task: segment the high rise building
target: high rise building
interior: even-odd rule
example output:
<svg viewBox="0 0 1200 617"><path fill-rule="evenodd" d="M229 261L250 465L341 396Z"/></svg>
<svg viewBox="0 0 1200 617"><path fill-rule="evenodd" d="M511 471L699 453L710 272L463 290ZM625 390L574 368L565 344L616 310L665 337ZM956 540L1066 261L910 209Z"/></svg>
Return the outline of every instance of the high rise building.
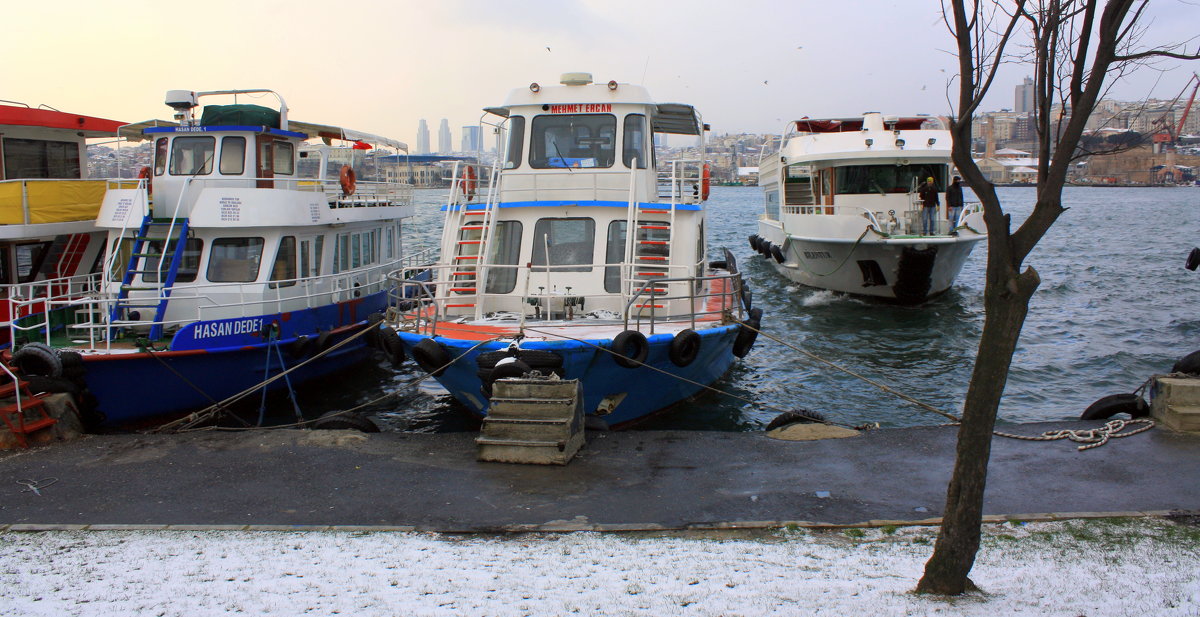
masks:
<svg viewBox="0 0 1200 617"><path fill-rule="evenodd" d="M448 120L443 118L440 124L438 136L438 154L449 154L453 152L452 139L450 129L448 124Z"/></svg>
<svg viewBox="0 0 1200 617"><path fill-rule="evenodd" d="M1034 110L1034 81L1027 76L1020 85L1016 86L1015 91L1015 99L1013 111L1019 113L1032 113Z"/></svg>
<svg viewBox="0 0 1200 617"><path fill-rule="evenodd" d="M425 119L420 119L417 132L416 154L430 154L430 135L428 126Z"/></svg>
<svg viewBox="0 0 1200 617"><path fill-rule="evenodd" d="M472 126L462 126L462 146L461 150L466 153L471 153L480 151L482 146L481 139L481 131L478 125Z"/></svg>

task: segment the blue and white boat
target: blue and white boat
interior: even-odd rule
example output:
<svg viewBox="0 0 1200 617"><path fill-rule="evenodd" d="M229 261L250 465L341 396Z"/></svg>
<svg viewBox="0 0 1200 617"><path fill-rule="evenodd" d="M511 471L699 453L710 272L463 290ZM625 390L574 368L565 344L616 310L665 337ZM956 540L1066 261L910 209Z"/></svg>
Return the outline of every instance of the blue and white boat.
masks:
<svg viewBox="0 0 1200 617"><path fill-rule="evenodd" d="M422 301L399 305L405 312L397 322L406 350L474 415L487 415L493 381L535 370L581 381L584 413L600 417L610 426L625 425L697 394L725 374L736 358L748 352L756 333L738 322L759 323L743 302L742 280L730 258L710 263L704 230L709 179L703 144L706 127L691 105L654 102L643 87L622 83L593 84L589 73L567 73L558 86L533 85L512 91L504 105L486 109L501 142L496 165L457 164L447 205L440 255L430 283L404 282L405 296L421 295ZM698 143L690 160L658 160L655 137L665 134L692 136Z"/></svg>
<svg viewBox="0 0 1200 617"><path fill-rule="evenodd" d="M62 329L44 327L45 340L82 377L107 425L119 425L210 406L273 380L271 388L293 387L367 359L369 336L355 336L368 328L368 317L386 310L388 274L403 266L400 220L412 215L411 188L383 173L367 178L359 159L387 160L368 148L407 149L404 143L339 127L291 121L283 98L268 90L232 90L207 92L169 91L165 103L175 110L176 126L137 126L135 131L154 144L153 161L135 185L110 183L95 224L107 232L107 252L97 292L87 299L70 298L77 319ZM206 104L199 115L200 98L217 97L273 97L279 105ZM334 139L354 145L331 148ZM326 145L309 143L310 138L321 138Z"/></svg>

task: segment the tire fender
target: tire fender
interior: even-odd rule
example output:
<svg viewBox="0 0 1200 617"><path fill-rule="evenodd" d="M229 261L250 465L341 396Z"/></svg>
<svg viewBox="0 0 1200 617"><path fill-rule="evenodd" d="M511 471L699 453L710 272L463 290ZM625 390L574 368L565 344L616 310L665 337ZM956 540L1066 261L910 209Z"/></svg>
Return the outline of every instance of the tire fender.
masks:
<svg viewBox="0 0 1200 617"><path fill-rule="evenodd" d="M649 353L649 342L643 334L635 330L626 330L617 335L612 341L611 348L614 353L613 357L615 362L619 365L626 368L637 368L642 365Z"/></svg>
<svg viewBox="0 0 1200 617"><path fill-rule="evenodd" d="M668 356L672 363L679 367L685 367L693 363L697 358L702 345L702 337L692 329L685 329L677 334L672 340L669 347Z"/></svg>

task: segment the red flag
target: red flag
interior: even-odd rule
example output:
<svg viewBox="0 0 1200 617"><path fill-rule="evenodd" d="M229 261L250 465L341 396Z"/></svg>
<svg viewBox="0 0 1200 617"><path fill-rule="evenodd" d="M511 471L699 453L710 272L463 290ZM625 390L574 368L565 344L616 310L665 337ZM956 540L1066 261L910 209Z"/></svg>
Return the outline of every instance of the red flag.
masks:
<svg viewBox="0 0 1200 617"><path fill-rule="evenodd" d="M374 148L371 145L362 141L355 141L352 147L353 149L364 150L369 150Z"/></svg>

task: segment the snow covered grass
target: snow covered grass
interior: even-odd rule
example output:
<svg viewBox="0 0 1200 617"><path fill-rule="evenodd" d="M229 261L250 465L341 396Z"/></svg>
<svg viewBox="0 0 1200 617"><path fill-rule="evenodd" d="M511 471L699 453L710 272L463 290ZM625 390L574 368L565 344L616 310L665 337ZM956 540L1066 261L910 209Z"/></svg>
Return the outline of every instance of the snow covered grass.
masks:
<svg viewBox="0 0 1200 617"><path fill-rule="evenodd" d="M509 536L465 536L388 532L199 532L165 531L12 532L0 534L0 615L285 615L426 616L623 615L675 616L830 615L1025 615L1079 617L1200 616L1200 528L1194 521L1100 520L989 526L972 577L983 592L951 600L912 594L936 536L936 528L907 528L639 534L570 533Z"/></svg>

